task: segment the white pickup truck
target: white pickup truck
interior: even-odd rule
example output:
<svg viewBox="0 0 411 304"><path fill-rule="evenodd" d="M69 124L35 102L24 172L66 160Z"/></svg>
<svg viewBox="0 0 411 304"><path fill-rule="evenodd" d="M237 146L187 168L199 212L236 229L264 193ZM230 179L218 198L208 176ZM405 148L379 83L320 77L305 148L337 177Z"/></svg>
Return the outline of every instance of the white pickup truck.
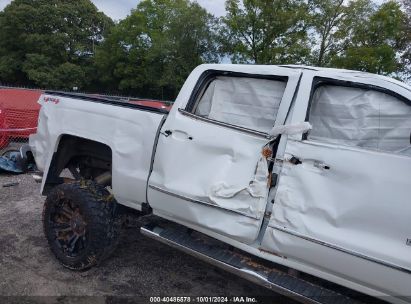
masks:
<svg viewBox="0 0 411 304"><path fill-rule="evenodd" d="M42 193L47 195L43 213L44 230L52 251L62 264L71 269L86 269L99 263L112 251L118 238L124 213L134 209L139 214L161 219L141 228L142 233L281 293L307 303L350 303L364 294L394 303L411 303L411 87L387 77L354 71L295 66L220 65L201 65L192 72L169 112L107 99L47 91L40 99L41 109L37 134L30 137L30 146L38 167L43 172Z"/></svg>

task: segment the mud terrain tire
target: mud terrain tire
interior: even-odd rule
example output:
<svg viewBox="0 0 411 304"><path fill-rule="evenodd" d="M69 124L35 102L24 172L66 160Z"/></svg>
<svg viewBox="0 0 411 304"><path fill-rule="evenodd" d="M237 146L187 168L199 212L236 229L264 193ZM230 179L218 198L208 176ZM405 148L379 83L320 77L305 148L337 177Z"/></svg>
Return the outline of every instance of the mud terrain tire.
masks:
<svg viewBox="0 0 411 304"><path fill-rule="evenodd" d="M91 181L82 181L74 183L64 184L55 187L48 196L45 202L43 212L43 224L44 232L52 252L63 266L72 270L84 270L97 265L109 256L114 250L118 242L120 235L122 223L121 217L119 211L119 207L112 196L106 189Z"/></svg>

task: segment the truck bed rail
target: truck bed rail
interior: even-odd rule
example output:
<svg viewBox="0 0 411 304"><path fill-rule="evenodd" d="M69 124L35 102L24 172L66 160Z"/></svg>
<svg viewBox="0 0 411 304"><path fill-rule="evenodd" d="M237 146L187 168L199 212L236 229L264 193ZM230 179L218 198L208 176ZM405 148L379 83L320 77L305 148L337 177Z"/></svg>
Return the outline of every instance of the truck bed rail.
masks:
<svg viewBox="0 0 411 304"><path fill-rule="evenodd" d="M45 91L44 94L46 95L59 96L63 97L83 100L87 101L100 103L129 108L161 114L168 114L169 111L162 109L141 105L136 104L128 102L126 99L116 98L112 98L97 96L92 96L84 94L78 93L71 93L55 91Z"/></svg>

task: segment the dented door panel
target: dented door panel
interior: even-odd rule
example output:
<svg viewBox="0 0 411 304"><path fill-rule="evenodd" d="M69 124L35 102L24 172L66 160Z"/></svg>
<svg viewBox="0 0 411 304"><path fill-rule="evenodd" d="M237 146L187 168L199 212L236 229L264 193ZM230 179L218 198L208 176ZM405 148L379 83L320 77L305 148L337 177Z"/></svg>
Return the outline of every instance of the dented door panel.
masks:
<svg viewBox="0 0 411 304"><path fill-rule="evenodd" d="M302 164L284 163L280 183L275 200L274 212L269 224L273 227L280 227L342 248L346 248L374 259L388 262L411 270L409 255L410 247L405 244L411 232L408 223L408 216L411 212L409 180L411 176L411 161L408 157L377 152L310 142L289 141L284 159L299 158ZM317 168L314 159L329 165L329 169Z"/></svg>
<svg viewBox="0 0 411 304"><path fill-rule="evenodd" d="M272 214L260 248L285 257L290 260L321 270L335 276L348 279L367 288L384 292L393 295L408 295L411 266L409 255L411 246L406 245L411 233L409 222L411 187L411 158L408 156L310 140L303 140L301 136L291 136L287 141L284 137L282 143L285 147L277 157L282 160L282 167L276 192ZM330 71L313 74L307 73L303 77L291 123L300 121L306 118L314 76L335 77ZM358 83L386 88L410 98L410 92L395 84L379 79L369 79L365 77L358 77L354 72L345 74L341 79L353 83Z"/></svg>
<svg viewBox="0 0 411 304"><path fill-rule="evenodd" d="M216 236L221 235L246 244L253 244L257 239L262 223L267 202L269 177L267 162L262 156L262 150L269 140L267 134L249 129L240 125L234 126L229 122L217 121L215 117L210 118L200 114L193 114L193 109L188 106L191 97L185 92L190 92L192 96L206 86L202 84L202 77L210 72L224 73L224 77L229 77L230 73L239 73L235 77L254 79L254 83L262 79L266 88L272 89L266 81L267 77L278 76L286 83L276 116L272 118L274 126L283 125L302 71L274 67L240 66L223 66L225 72L217 71L206 65L196 69L187 81L161 131L154 160L153 169L149 179L148 200L155 213L189 226L197 226L210 235ZM237 111L234 97L229 109L234 110L237 117L245 114L241 111ZM232 97L221 87L218 96ZM247 103L251 100L238 95L238 99ZM242 88L239 84L233 93L237 94ZM266 115L262 109L256 115ZM270 98L262 98L267 102Z"/></svg>
<svg viewBox="0 0 411 304"><path fill-rule="evenodd" d="M387 298L387 295L402 295L404 301L409 302L411 299L407 299L403 296L409 294L409 282L410 274L354 255L349 251L336 250L335 247L329 247L324 244L316 242L309 238L304 238L299 235L290 234L284 230L268 227L262 245L265 251L273 253L281 253L286 259L290 263L294 262L308 267L305 271L310 273L310 269L315 269L313 275L318 275L315 271L323 272L321 277L338 283L349 288L355 289L373 296ZM395 303L405 303L391 297L389 300Z"/></svg>
<svg viewBox="0 0 411 304"><path fill-rule="evenodd" d="M153 172L150 178L150 185L148 191L149 202L153 209L170 214L179 219L191 223L199 223L203 226L224 235L232 237L243 242L251 242L256 239L263 216L266 204L268 171L266 161L261 161L261 150L268 140L262 137L247 135L231 131L219 126L195 120L180 114L177 124L181 130L191 130L186 136L183 131L171 129L171 136L160 135ZM192 127L194 123L198 124L199 128ZM170 158L175 155L184 156ZM163 129L167 128L166 124Z"/></svg>

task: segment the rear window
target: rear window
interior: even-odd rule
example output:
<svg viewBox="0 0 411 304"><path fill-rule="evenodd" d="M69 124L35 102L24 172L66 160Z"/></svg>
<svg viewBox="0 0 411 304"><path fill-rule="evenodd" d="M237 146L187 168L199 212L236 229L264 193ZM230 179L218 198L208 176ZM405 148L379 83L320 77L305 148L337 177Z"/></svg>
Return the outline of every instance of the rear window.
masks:
<svg viewBox="0 0 411 304"><path fill-rule="evenodd" d="M279 107L286 87L286 82L282 80L273 80L252 78L219 76L214 79L206 85L197 103L194 114L229 124L267 133L274 125Z"/></svg>

